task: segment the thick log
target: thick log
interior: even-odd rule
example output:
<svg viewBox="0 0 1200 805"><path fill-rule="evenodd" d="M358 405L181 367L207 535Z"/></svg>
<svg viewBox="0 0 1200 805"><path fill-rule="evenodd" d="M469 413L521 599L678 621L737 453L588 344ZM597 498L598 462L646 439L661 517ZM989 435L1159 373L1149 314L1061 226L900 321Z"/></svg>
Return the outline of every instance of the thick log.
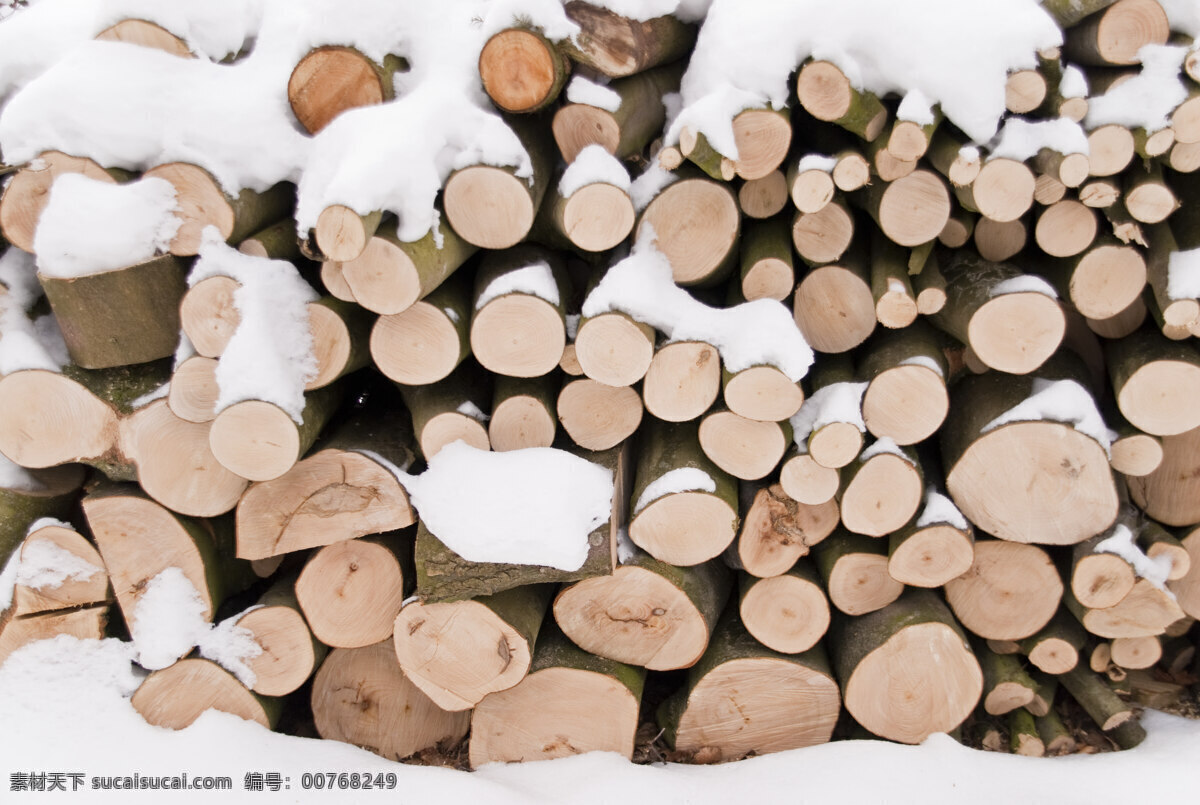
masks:
<svg viewBox="0 0 1200 805"><path fill-rule="evenodd" d="M739 615L746 630L765 646L781 653L795 654L811 650L826 633L830 622L829 602L822 587L820 578L811 561L802 558L786 573L769 578L756 578L746 575L740 577Z"/></svg>
<svg viewBox="0 0 1200 805"><path fill-rule="evenodd" d="M740 212L733 191L723 183L713 181L705 177L685 177L669 186L652 199L646 207L636 227L636 238L641 239L644 227L652 227L657 237L657 247L670 261L676 283L682 285L709 285L724 279L737 261L740 224Z"/></svg>
<svg viewBox="0 0 1200 805"><path fill-rule="evenodd" d="M370 351L373 362L384 375L400 384L415 385L434 383L447 377L470 353L469 337L470 301L465 281L454 275L424 298L399 313L380 316L375 322L370 334Z"/></svg>
<svg viewBox="0 0 1200 805"><path fill-rule="evenodd" d="M989 261L1002 263L1020 253L1026 246L1028 239L1028 229L1022 219L1004 223L998 222L980 215L973 232L974 245L980 256Z"/></svg>
<svg viewBox="0 0 1200 805"><path fill-rule="evenodd" d="M973 564L967 573L945 584L946 600L965 629L983 638L998 640L1021 640L1040 631L1053 617L1063 596L1063 584L1049 555L1039 547L997 540L981 540L976 542Z"/></svg>
<svg viewBox="0 0 1200 805"><path fill-rule="evenodd" d="M51 189L57 178L65 174L79 174L96 181L115 183L128 176L123 172L106 170L90 159L71 156L55 150L41 153L36 160L20 168L7 184L0 199L0 231L9 243L29 253L35 253L34 238L40 216L48 203Z"/></svg>
<svg viewBox="0 0 1200 805"><path fill-rule="evenodd" d="M839 611L851 616L857 616L880 610L895 601L904 591L904 585L889 575L885 543L839 527L821 546L815 554L815 562L824 580L829 600Z"/></svg>
<svg viewBox="0 0 1200 805"><path fill-rule="evenodd" d="M766 578L783 574L814 547L831 534L839 521L839 512L836 501L831 499L816 505L808 505L790 498L779 483L756 489L750 484L742 484L742 522L735 545L736 557L726 556L737 566L754 576ZM746 493L751 491L753 497L746 503Z"/></svg>
<svg viewBox="0 0 1200 805"><path fill-rule="evenodd" d="M936 173L918 168L908 175L889 183L882 182L868 187L861 200L865 208L885 235L900 246L915 247L936 239L949 219L951 208L949 192L944 181ZM1030 195L1032 195L1032 176L1030 182Z"/></svg>
<svg viewBox="0 0 1200 805"><path fill-rule="evenodd" d="M234 302L234 295L240 286L238 281L229 276L217 275L202 280L187 290L179 304L180 325L184 334L200 356L219 359L241 320L240 315Z"/></svg>
<svg viewBox="0 0 1200 805"><path fill-rule="evenodd" d="M862 343L874 330L877 322L874 299L871 290L866 256L861 249L854 249L837 262L814 268L801 280L794 297L794 317L807 342L817 351L838 353L847 351Z"/></svg>
<svg viewBox="0 0 1200 805"><path fill-rule="evenodd" d="M899 529L915 515L923 497L924 485L921 468L913 453L892 444L889 448L877 441L853 461L841 469L841 482L838 494L842 521L846 528L852 532L873 537L885 536Z"/></svg>
<svg viewBox="0 0 1200 805"><path fill-rule="evenodd" d="M1081 253L1090 246L1095 239L1098 227L1097 216L1091 209L1074 199L1064 199L1049 206L1040 214L1034 232L1036 242L1043 252L1055 257L1070 257Z"/></svg>
<svg viewBox="0 0 1200 805"><path fill-rule="evenodd" d="M799 382L793 382L777 367L769 365L751 366L736 373L723 372L723 401L732 413L742 417L760 422L781 422L795 415L804 401L804 392Z"/></svg>
<svg viewBox="0 0 1200 805"><path fill-rule="evenodd" d="M514 26L495 33L486 41L479 55L478 70L485 90L493 102L503 111L515 113L528 113L535 112L552 103L563 89L570 74L571 64L564 54L538 30L525 26Z"/></svg>
<svg viewBox="0 0 1200 805"><path fill-rule="evenodd" d="M657 65L673 62L690 51L695 40L696 28L668 15L641 21L622 16L605 8L577 0L573 0L563 6L567 17L581 28L581 34L560 44L574 61L610 77L616 78L639 73Z"/></svg>
<svg viewBox="0 0 1200 805"><path fill-rule="evenodd" d="M342 389L334 384L307 393L299 424L288 413L273 403L261 400L247 400L233 404L218 413L211 424L209 435L210 449L222 465L243 478L253 481L274 480L291 469L315 441L320 431L335 411L340 400Z"/></svg>
<svg viewBox="0 0 1200 805"><path fill-rule="evenodd" d="M559 420L563 428L575 443L585 450L607 450L623 442L637 430L642 420L644 407L638 392L630 386L612 387L589 378L567 381L559 394L556 406Z"/></svg>
<svg viewBox="0 0 1200 805"><path fill-rule="evenodd" d="M1015 221L1025 214L1034 204L1035 178L1033 171L1024 163L1005 158L992 158L984 162L978 174L970 184L954 188L960 203L967 209L999 223L1006 223Z"/></svg>
<svg viewBox="0 0 1200 805"><path fill-rule="evenodd" d="M1135 140L1128 128L1115 124L1106 124L1088 132L1088 141L1089 173L1095 177L1110 177L1120 173L1131 163L1135 153ZM1080 191L1080 200L1091 206L1108 206L1098 198L1090 205L1086 197L1087 184ZM1120 194L1116 185L1109 185L1115 193ZM1096 187L1102 190L1106 183L1102 183ZM1108 202L1116 201L1114 195Z"/></svg>
<svg viewBox="0 0 1200 805"><path fill-rule="evenodd" d="M771 473L779 463L791 442L792 430L789 422L760 421L747 418L728 410L717 409L702 417L698 430L699 443L706 456L721 470L741 480L759 480Z"/></svg>
<svg viewBox="0 0 1200 805"><path fill-rule="evenodd" d="M1069 28L1065 37L1064 55L1073 62L1089 65L1128 65L1140 63L1139 50L1146 44L1165 44L1170 34L1170 25L1166 14L1156 0L1120 0L1080 20Z"/></svg>
<svg viewBox="0 0 1200 805"><path fill-rule="evenodd" d="M323 46L310 51L297 63L289 78L287 87L288 101L297 120L309 134L316 134L343 112L355 108L383 103L394 96L393 77L395 72L407 69L407 63L399 56L388 55L380 64L354 48L338 46Z"/></svg>
<svg viewBox="0 0 1200 805"><path fill-rule="evenodd" d="M592 317L584 317L580 319L574 343L576 356L584 375L603 384L616 387L633 385L646 375L654 355L655 333L653 328L619 311L612 311Z"/></svg>

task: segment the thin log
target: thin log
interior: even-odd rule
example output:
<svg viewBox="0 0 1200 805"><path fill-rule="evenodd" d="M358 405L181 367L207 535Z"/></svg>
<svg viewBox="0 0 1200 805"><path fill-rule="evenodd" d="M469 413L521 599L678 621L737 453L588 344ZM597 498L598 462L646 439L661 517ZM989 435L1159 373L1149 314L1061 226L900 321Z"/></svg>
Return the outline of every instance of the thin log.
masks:
<svg viewBox="0 0 1200 805"><path fill-rule="evenodd" d="M208 444L218 461L229 470L251 481L265 481L277 478L293 467L315 441L321 429L332 415L340 399L342 389L335 385L305 393L305 406L301 413L301 422L297 423L288 413L273 403L260 400L248 400L234 404L218 413L211 425Z"/></svg>
<svg viewBox="0 0 1200 805"><path fill-rule="evenodd" d="M830 602L842 613L852 616L858 616L877 611L894 602L905 590L905 586L889 575L886 545L878 540L839 528L823 542L813 557L823 579Z"/></svg>
<svg viewBox="0 0 1200 805"><path fill-rule="evenodd" d="M765 646L781 653L795 654L811 650L824 635L830 623L829 604L816 569L808 559L802 559L786 573L769 578L758 578L742 575L740 581L739 615L746 630Z"/></svg>
<svg viewBox="0 0 1200 805"><path fill-rule="evenodd" d="M560 380L556 375L550 374L540 378L522 379L501 376L496 378L491 417L488 423L488 436L492 449L497 452L535 447L550 447L553 443L557 428L555 396Z"/></svg>

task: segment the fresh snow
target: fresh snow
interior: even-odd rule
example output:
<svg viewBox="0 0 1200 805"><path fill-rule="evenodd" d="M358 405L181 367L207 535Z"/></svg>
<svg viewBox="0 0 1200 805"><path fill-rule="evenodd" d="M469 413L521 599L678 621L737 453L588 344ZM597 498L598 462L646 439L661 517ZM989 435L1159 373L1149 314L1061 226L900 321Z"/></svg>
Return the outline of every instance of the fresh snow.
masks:
<svg viewBox="0 0 1200 805"><path fill-rule="evenodd" d="M1082 69L1075 65L1066 65L1063 70L1062 76L1059 87L1059 92L1064 99L1079 98L1085 98L1088 93L1088 85L1086 75Z"/></svg>
<svg viewBox="0 0 1200 805"><path fill-rule="evenodd" d="M0 573L0 614L11 606L18 572L20 564L20 550L18 545L7 558L4 566Z"/></svg>
<svg viewBox="0 0 1200 805"><path fill-rule="evenodd" d="M653 502L668 495L692 491L716 492L716 482L704 471L698 468L684 467L669 471L647 485L634 506L633 515L637 514Z"/></svg>
<svg viewBox="0 0 1200 805"><path fill-rule="evenodd" d="M727 370L735 373L755 365L773 365L795 382L804 377L813 361L813 352L800 332L790 311L780 302L770 299L759 299L723 309L708 307L675 284L670 263L655 247L653 227L645 226L631 255L611 267L583 304L582 313L589 318L610 311L620 311L656 328L673 341L703 341L717 347Z"/></svg>
<svg viewBox="0 0 1200 805"><path fill-rule="evenodd" d="M1078 123L1066 118L1038 121L1033 121L1013 116L1006 121L991 146L989 158L1006 158L1021 162L1031 159L1043 148L1065 155L1078 153L1087 155L1090 151L1086 133Z"/></svg>
<svg viewBox="0 0 1200 805"><path fill-rule="evenodd" d="M456 411L480 422L487 422L491 417L482 411L474 402L467 400L462 403L457 407Z"/></svg>
<svg viewBox="0 0 1200 805"><path fill-rule="evenodd" d="M922 126L933 125L936 120L930 100L920 89L912 89L906 93L898 106L896 116L898 120L909 121Z"/></svg>
<svg viewBox="0 0 1200 805"><path fill-rule="evenodd" d="M241 284L234 294L234 303L240 318L237 328L219 359L216 371L219 395L215 408L218 413L236 403L247 400L261 400L274 403L300 425L305 404L304 388L317 372L307 305L318 298L316 293L301 277L295 266L288 262L245 255L224 243L213 226L204 230L199 258L188 278L190 287L211 276L229 276Z"/></svg>
<svg viewBox="0 0 1200 805"><path fill-rule="evenodd" d="M245 687L252 687L258 679L247 661L263 654L264 649L257 641L253 632L238 625L238 621L246 614L261 607L256 605L218 623L202 634L197 646L201 656L217 663L235 676Z"/></svg>
<svg viewBox="0 0 1200 805"><path fill-rule="evenodd" d="M638 549L629 536L627 528L621 526L617 531L617 556L618 564L627 564L636 556Z"/></svg>
<svg viewBox="0 0 1200 805"><path fill-rule="evenodd" d="M1049 282L1037 275L1025 274L1001 282L992 287L990 293L992 297L1009 294L1030 292L1042 294L1054 299L1058 298L1057 292Z"/></svg>
<svg viewBox="0 0 1200 805"><path fill-rule="evenodd" d="M1200 38L1200 6L1193 0L1158 0L1159 4L1166 12L1172 31L1183 33L1194 38Z"/></svg>
<svg viewBox="0 0 1200 805"><path fill-rule="evenodd" d="M59 176L52 186L48 202L38 221L34 243L39 273L47 277L72 278L120 269L148 260L167 251L182 222L174 213L178 209L174 185L164 179L150 177L126 184L114 184L71 173Z"/></svg>
<svg viewBox="0 0 1200 805"><path fill-rule="evenodd" d="M0 258L0 284L8 290L0 293L0 377L21 370L36 369L57 372L70 361L56 317L48 314L32 321L26 313L43 294L36 276L36 265L34 256L11 246Z"/></svg>
<svg viewBox="0 0 1200 805"><path fill-rule="evenodd" d="M680 178L676 174L661 167L658 162L658 153L652 156L649 166L631 183L630 192L631 199L637 212L643 211L656 196Z"/></svg>
<svg viewBox="0 0 1200 805"><path fill-rule="evenodd" d="M1173 252L1169 255L1167 272L1168 276L1167 290L1169 299L1200 299L1200 248L1190 250Z"/></svg>
<svg viewBox="0 0 1200 805"><path fill-rule="evenodd" d="M588 558L590 532L610 520L613 492L613 472L566 451L550 448L529 448L496 453L477 449L457 440L429 459L427 471L419 475L397 474L426 528L449 548L468 561L540 565L568 571L578 570Z"/></svg>
<svg viewBox="0 0 1200 805"><path fill-rule="evenodd" d="M628 193L632 187L628 171L621 161L605 150L601 145L593 144L584 147L563 173L558 189L561 196L568 198L581 188L594 183L602 183L614 186Z"/></svg>
<svg viewBox="0 0 1200 805"><path fill-rule="evenodd" d="M170 380L143 395L136 398L130 403L130 408L135 409L139 409L159 399L162 399L168 396L170 392Z"/></svg>
<svg viewBox="0 0 1200 805"><path fill-rule="evenodd" d="M797 413L790 418L794 443L803 452L807 452L807 442L810 434L829 424L842 421L853 425L864 434L866 429L861 410L862 399L869 384L865 382L838 382L822 387L805 399Z"/></svg>
<svg viewBox="0 0 1200 805"><path fill-rule="evenodd" d="M901 458L916 467L916 464L912 457L899 447L891 437L880 437L860 453L859 460L864 463L874 457L884 454L890 454Z"/></svg>
<svg viewBox="0 0 1200 805"><path fill-rule="evenodd" d="M98 573L102 573L103 569L48 540L41 539L24 543L19 551L20 559L16 576L16 584L37 590L54 589L69 581L85 581Z"/></svg>
<svg viewBox="0 0 1200 805"><path fill-rule="evenodd" d="M497 276L483 289L475 303L475 309L479 310L494 299L507 294L518 293L535 296L557 306L560 301L559 290L550 266L543 259L533 263Z"/></svg>
<svg viewBox="0 0 1200 805"><path fill-rule="evenodd" d="M581 75L575 75L568 84L566 95L569 102L596 107L615 114L620 107L621 97L616 91L602 84L592 81Z"/></svg>
<svg viewBox="0 0 1200 805"><path fill-rule="evenodd" d="M1091 394L1075 380L1049 380L1042 378L1033 378L1031 395L984 426L981 433L986 433L1003 425L1015 422L1049 420L1071 425L1076 430L1090 437L1102 446L1107 454L1118 434L1108 429Z"/></svg>
<svg viewBox="0 0 1200 805"><path fill-rule="evenodd" d="M1174 599L1174 594L1167 589L1166 583L1171 571L1173 563L1171 555L1163 555L1153 559L1148 556L1136 545L1134 534L1125 524L1117 524L1112 530L1111 535L1094 546L1097 553L1109 553L1117 555L1129 563L1139 577L1147 579L1155 586L1169 594Z"/></svg>
<svg viewBox="0 0 1200 805"><path fill-rule="evenodd" d="M1181 78L1181 67L1188 50L1187 46L1145 45L1138 51L1143 67L1138 75L1116 86L1103 95L1090 98L1086 122L1087 128L1094 128L1108 124L1117 124L1131 128L1145 128L1149 133L1165 128L1170 124L1170 116L1174 109L1187 98L1187 90Z"/></svg>
<svg viewBox="0 0 1200 805"><path fill-rule="evenodd" d="M838 163L836 158L822 154L814 153L810 153L801 157L797 165L797 173L803 173L810 170L815 170L827 173L832 173Z"/></svg>
<svg viewBox="0 0 1200 805"><path fill-rule="evenodd" d="M0 669L0 721L6 728L0 746L6 786L9 773L52 770L83 772L85 787L63 799L119 805L141 800L207 804L215 800L212 791L180 790L158 794L88 789L89 776L158 775L222 775L232 777L231 802L255 799L323 805L339 798L326 790L304 790L299 783L302 773L320 771L396 774L396 790L354 791L353 802L395 802L399 790L407 802L481 802L509 805L545 803L681 802L710 803L744 800L750 791L755 799L794 799L800 772L805 801L1001 805L1017 801L1171 801L1194 786L1194 758L1200 754L1200 722L1148 710L1142 718L1149 737L1133 751L1044 759L972 750L939 733L915 747L874 740L841 741L714 766L669 764L635 765L614 753L592 753L533 764L490 764L473 773L392 762L345 743L316 740L275 733L229 714L209 710L187 729L174 731L148 726L128 702L142 680L127 643L112 639L97 641L61 636L18 649ZM242 793L246 773L276 772L291 779L290 791Z"/></svg>
<svg viewBox="0 0 1200 805"><path fill-rule="evenodd" d="M915 355L901 361L899 365L903 366L910 365L922 366L932 371L940 377L944 377L944 373L940 364L932 358L926 355Z"/></svg>
<svg viewBox="0 0 1200 805"><path fill-rule="evenodd" d="M11 461L4 455L0 453L0 489L28 492L37 492L46 489L45 485L39 480L27 469Z"/></svg>
<svg viewBox="0 0 1200 805"><path fill-rule="evenodd" d="M924 507L916 523L916 527L920 528L939 523L946 523L966 533L970 530L968 521L954 503L946 496L938 492L934 487L930 485L927 489L924 501Z"/></svg>

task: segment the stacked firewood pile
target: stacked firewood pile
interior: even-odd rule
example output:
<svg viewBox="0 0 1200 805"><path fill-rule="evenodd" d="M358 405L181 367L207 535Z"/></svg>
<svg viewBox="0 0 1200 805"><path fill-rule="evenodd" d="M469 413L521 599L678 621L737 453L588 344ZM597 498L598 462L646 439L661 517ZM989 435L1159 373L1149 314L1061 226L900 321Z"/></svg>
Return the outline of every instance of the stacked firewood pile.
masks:
<svg viewBox="0 0 1200 805"><path fill-rule="evenodd" d="M827 742L841 719L881 738L915 744L937 731L1023 754L1073 752L1075 738L1059 714L1081 711L1120 748L1141 742L1135 704L1170 699L1191 682L1200 585L1200 207L1200 51L1174 44L1168 16L1155 0L1042 2L1064 39L1006 77L1001 134L980 146L943 110L867 89L831 60L793 64L787 105L741 102L722 130L667 111L699 57L707 28L669 16L637 21L579 1L564 5L576 37L510 21L481 39L477 79L498 112L480 112L523 147L525 163L454 160L424 230L411 209L311 200L304 179L236 189L198 161L141 164L64 151L57 139L14 159L0 205L6 307L0 308L0 547L14 592L0 620L0 660L37 638L128 633L150 673L131 703L150 723L182 728L211 706L270 726L309 707L318 734L396 758L469 740L469 763L554 757L597 749L632 755L638 724L654 718L677 753L721 760ZM533 448L559 450L604 469L613 497L576 563L463 556L420 505L418 469ZM345 135L353 121L398 104L421 65L331 42L304 54L283 87L296 123L320 145ZM93 194L169 186L175 226L159 250L103 271L62 272L63 195L84 182ZM129 18L103 30L92 51L155 49L136 58L188 60L197 47L167 24ZM1124 87L1157 97L1155 46L1178 55L1162 126L1132 126L1111 111ZM290 362L307 366L294 405L240 388ZM62 368L13 359L19 344L45 336L51 313L70 357ZM456 506L502 523L511 513L463 472ZM304 349L271 330L274 307L299 312ZM11 98L5 116L27 115L53 68ZM677 685L659 706L642 692Z"/></svg>

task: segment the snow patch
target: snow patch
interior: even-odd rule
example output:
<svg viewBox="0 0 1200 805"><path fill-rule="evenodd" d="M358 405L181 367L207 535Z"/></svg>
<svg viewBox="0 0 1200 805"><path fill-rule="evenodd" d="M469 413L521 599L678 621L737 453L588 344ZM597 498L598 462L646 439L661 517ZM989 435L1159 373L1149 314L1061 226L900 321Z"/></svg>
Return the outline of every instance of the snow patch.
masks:
<svg viewBox="0 0 1200 805"><path fill-rule="evenodd" d="M568 198L581 188L591 184L602 183L614 186L628 193L631 188L631 181L627 169L619 160L597 143L584 147L563 173L558 189L561 197Z"/></svg>
<svg viewBox="0 0 1200 805"><path fill-rule="evenodd" d="M944 377L944 373L940 364L932 358L926 355L914 355L900 362L900 366L914 365L923 367L932 371L940 377Z"/></svg>
<svg viewBox="0 0 1200 805"><path fill-rule="evenodd" d="M801 174L810 170L815 170L831 174L838 164L838 160L834 157L813 153L802 156L797 165L797 172Z"/></svg>
<svg viewBox="0 0 1200 805"><path fill-rule="evenodd" d="M859 460L864 463L877 456L884 454L889 454L897 456L901 458L913 466L917 466L913 458L900 448L891 437L881 437L861 452Z"/></svg>
<svg viewBox="0 0 1200 805"><path fill-rule="evenodd" d="M670 263L655 247L653 227L645 226L630 256L612 266L583 303L582 313L589 318L610 311L620 311L659 330L671 341L702 341L717 347L727 369L735 373L755 365L772 365L779 369L794 383L804 377L813 361L813 352L800 332L790 311L781 303L772 299L759 299L723 309L708 307L675 284Z"/></svg>
<svg viewBox="0 0 1200 805"><path fill-rule="evenodd" d="M486 304L503 295L514 293L520 293L535 296L557 306L560 300L558 286L550 266L545 261L541 261L504 273L492 280L482 291L475 304L475 310L482 309Z"/></svg>
<svg viewBox="0 0 1200 805"><path fill-rule="evenodd" d="M103 569L48 540L40 539L25 543L20 551L20 561L16 577L16 583L32 589L54 589L69 581L85 581L98 573L102 573Z"/></svg>
<svg viewBox="0 0 1200 805"><path fill-rule="evenodd" d="M1142 63L1141 72L1136 76L1116 86L1103 95L1090 98L1086 124L1089 129L1109 124L1116 124L1132 128L1141 127L1152 133L1170 125L1170 116L1174 109L1187 98L1187 90L1180 77L1181 67L1189 49L1184 46L1152 45L1147 44L1137 51Z"/></svg>
<svg viewBox="0 0 1200 805"><path fill-rule="evenodd" d="M252 688L258 678L247 662L263 654L263 648L257 641L253 632L238 625L238 621L246 614L261 607L255 605L235 616L225 619L201 635L197 647L201 656L217 663L231 673L247 688Z"/></svg>
<svg viewBox="0 0 1200 805"><path fill-rule="evenodd" d="M8 558L3 568L0 572L0 612L7 610L12 604L14 590L20 565L20 554L19 545Z"/></svg>
<svg viewBox="0 0 1200 805"><path fill-rule="evenodd" d="M39 272L45 277L74 278L125 268L150 259L167 251L182 222L174 213L178 209L174 185L163 179L151 176L128 184L115 184L89 178L81 174L70 173L58 176L51 189L48 202L38 221L34 242Z"/></svg>
<svg viewBox="0 0 1200 805"><path fill-rule="evenodd" d="M568 102L587 105L599 108L612 113L617 113L621 103L621 96L614 90L602 84L594 82L581 75L575 75L568 85L566 93Z"/></svg>
<svg viewBox="0 0 1200 805"><path fill-rule="evenodd" d="M1029 292L1041 294L1057 300L1058 294L1050 283L1044 279L1035 275L1026 274L1003 281L993 286L990 292L990 296L994 297L1008 294Z"/></svg>
<svg viewBox="0 0 1200 805"><path fill-rule="evenodd" d="M617 532L617 554L618 564L628 564L637 554L637 547L632 541L628 533L627 527L620 527Z"/></svg>
<svg viewBox="0 0 1200 805"><path fill-rule="evenodd" d="M1128 527L1122 524L1117 524L1110 535L1095 546L1095 552L1115 554L1128 562L1138 576L1147 579L1156 587L1168 593L1174 599L1174 594L1165 586L1172 569L1173 561L1168 553L1152 559L1145 554L1136 544L1134 535Z"/></svg>
<svg viewBox="0 0 1200 805"><path fill-rule="evenodd" d="M10 247L0 258L0 282L8 291L0 294L0 376L23 370L40 369L58 373L70 360L56 319L51 315L44 316L32 321L26 313L43 294L36 277L35 257L15 247Z"/></svg>
<svg viewBox="0 0 1200 805"><path fill-rule="evenodd" d="M1086 133L1078 123L1066 118L1038 121L1032 121L1014 116L1008 119L991 145L990 158L1006 158L1021 162L1031 159L1043 148L1065 155L1078 153L1087 155L1090 151Z"/></svg>
<svg viewBox="0 0 1200 805"><path fill-rule="evenodd" d="M1065 65L1059 87L1059 93L1064 99L1079 98L1086 98L1088 94L1088 84L1086 75L1082 69L1075 65Z"/></svg>
<svg viewBox="0 0 1200 805"><path fill-rule="evenodd" d="M1174 252L1170 254L1167 268L1168 280L1167 286L1168 296L1171 300L1183 299L1195 299L1200 298L1200 248L1190 250Z"/></svg>
<svg viewBox="0 0 1200 805"><path fill-rule="evenodd" d="M1170 24L1171 30L1186 34L1194 38L1200 38L1200 7L1192 0L1159 0L1159 4L1166 13Z"/></svg>
<svg viewBox="0 0 1200 805"><path fill-rule="evenodd" d="M922 528L933 524L944 523L952 526L964 532L970 532L969 523L955 504L946 496L939 493L933 486L927 487L923 510L916 523L916 528Z"/></svg>
<svg viewBox="0 0 1200 805"><path fill-rule="evenodd" d="M898 120L912 122L922 126L934 125L936 118L933 111L933 105L925 94L919 89L913 89L906 93L898 106L896 116Z"/></svg>
<svg viewBox="0 0 1200 805"><path fill-rule="evenodd" d="M650 166L631 183L630 192L631 199L637 212L642 212L656 196L680 178L676 174L660 167L657 153L651 157Z"/></svg>
<svg viewBox="0 0 1200 805"><path fill-rule="evenodd" d="M4 455L0 453L0 489L12 490L24 492L38 492L46 489L45 485L26 468L13 462Z"/></svg>
<svg viewBox="0 0 1200 805"><path fill-rule="evenodd" d="M474 402L467 400L462 403L457 407L456 411L462 414L482 423L486 423L491 417L482 411Z"/></svg>
<svg viewBox="0 0 1200 805"><path fill-rule="evenodd" d="M156 388L139 397L134 399L130 404L131 409L139 409L159 399L165 398L169 395L170 389L170 382L169 380Z"/></svg>
<svg viewBox="0 0 1200 805"><path fill-rule="evenodd" d="M684 467L669 471L647 485L634 506L633 514L636 515L653 502L668 495L691 491L716 492L716 482L704 471L698 468Z"/></svg>
<svg viewBox="0 0 1200 805"><path fill-rule="evenodd" d="M1041 378L1033 378L1031 395L1023 401L994 419L982 428L981 433L986 433L1003 425L1016 422L1049 420L1071 425L1075 430L1090 437L1104 448L1106 455L1110 455L1111 444L1119 435L1108 429L1091 394L1075 380L1049 380Z"/></svg>
<svg viewBox="0 0 1200 805"><path fill-rule="evenodd" d="M860 432L865 433L866 428L861 409L862 399L869 383L839 382L824 386L805 399L798 412L790 418L794 443L803 452L807 452L807 441L813 432L832 423L843 422L854 425Z"/></svg>

